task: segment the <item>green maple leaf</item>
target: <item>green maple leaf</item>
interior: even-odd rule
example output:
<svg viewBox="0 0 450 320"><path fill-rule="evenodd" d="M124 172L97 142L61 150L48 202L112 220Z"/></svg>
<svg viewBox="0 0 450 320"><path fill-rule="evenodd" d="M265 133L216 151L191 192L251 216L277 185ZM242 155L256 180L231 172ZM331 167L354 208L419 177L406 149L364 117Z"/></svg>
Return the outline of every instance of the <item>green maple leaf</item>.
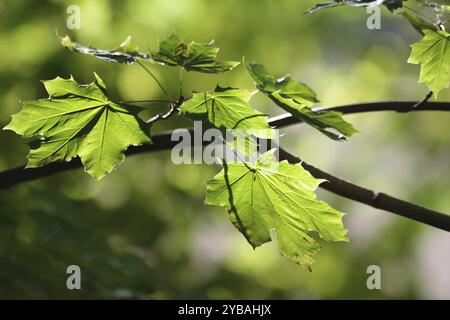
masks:
<svg viewBox="0 0 450 320"><path fill-rule="evenodd" d="M144 59L149 60L151 55L139 52L137 47L132 47L130 43L131 41L131 35L117 47L109 50L99 49L94 48L89 46L84 46L78 43L72 41L68 35L60 39L62 45L71 51L77 52L88 55L93 56L104 61L111 62L127 63L130 64L136 62L138 58Z"/></svg>
<svg viewBox="0 0 450 320"><path fill-rule="evenodd" d="M193 41L189 44L187 44L180 39L177 35L173 34L159 42L159 50L151 52L153 60L162 64L172 66L179 66L188 71L193 71L207 73L220 73L228 71L236 67L240 62L231 61L219 62L215 60L220 49L214 46L214 41L210 41L209 43L201 43Z"/></svg>
<svg viewBox="0 0 450 320"><path fill-rule="evenodd" d="M415 30L423 35L424 35L424 30L428 29L433 30L437 30L437 28L434 24L423 19L417 15L406 11L401 11L400 14L405 17Z"/></svg>
<svg viewBox="0 0 450 320"><path fill-rule="evenodd" d="M260 138L265 138L269 139L275 137L275 132L268 124L266 115L250 107L249 101L254 93L246 90L230 88L224 88L217 86L214 92L210 92L194 93L193 97L182 104L180 108L180 114L189 116L195 118L206 117L213 126L220 129L239 129L248 134L252 134Z"/></svg>
<svg viewBox="0 0 450 320"><path fill-rule="evenodd" d="M267 96L280 107L299 119L310 125L324 134L333 139L338 140L344 139L343 135L349 137L357 133L357 130L349 123L344 120L341 113L334 111L313 111L310 107L318 102L317 96L313 90L304 83L298 82L287 76L277 79L267 71L262 64L251 63L246 65L249 73L256 83L257 88ZM342 134L337 134L328 129L334 129Z"/></svg>
<svg viewBox="0 0 450 320"><path fill-rule="evenodd" d="M311 233L315 233L325 241L349 241L342 220L344 214L334 209L326 203L317 199L315 193L316 188L323 181L315 178L299 164L291 164L285 161L279 162L274 161L273 151L268 151L256 160L256 164L242 163L224 163L224 169L211 180L207 184L206 204L224 207L228 210L231 222L245 237L254 248L271 241L271 231L275 230L279 249L282 254L293 261L309 268L314 261L313 256L321 248Z"/></svg>
<svg viewBox="0 0 450 320"><path fill-rule="evenodd" d="M74 157L79 156L87 172L95 178L100 179L111 171L115 166L123 161L125 157L124 152L130 145L140 145L151 142L148 125L138 118L137 114L141 109L115 103L109 100L105 93L106 88L102 80L95 73L96 81L88 85L80 85L73 78L67 79L57 78L43 82L50 97L46 99L24 102L23 110L12 116L12 120L4 129L12 130L25 137L42 137L32 142L27 167L36 167L43 166L56 161L69 161Z"/></svg>
<svg viewBox="0 0 450 320"><path fill-rule="evenodd" d="M436 31L429 29L425 29L423 39L412 45L412 51L408 61L409 63L421 65L421 69L419 82L427 85L430 90L434 93L436 97L441 90L449 87L450 79L450 34L443 31Z"/></svg>
<svg viewBox="0 0 450 320"><path fill-rule="evenodd" d="M263 65L254 63L247 64L247 69L254 80L259 90L267 94L275 94L286 103L290 103L290 101L301 107L306 106L312 106L318 102L316 94L312 89L305 84L294 80L289 76L287 76L277 79L267 71Z"/></svg>

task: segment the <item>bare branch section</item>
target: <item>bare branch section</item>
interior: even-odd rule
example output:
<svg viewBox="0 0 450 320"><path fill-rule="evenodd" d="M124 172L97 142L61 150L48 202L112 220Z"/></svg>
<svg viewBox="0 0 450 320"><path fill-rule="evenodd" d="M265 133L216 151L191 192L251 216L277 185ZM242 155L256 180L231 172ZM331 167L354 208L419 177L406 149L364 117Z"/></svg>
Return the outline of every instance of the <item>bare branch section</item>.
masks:
<svg viewBox="0 0 450 320"><path fill-rule="evenodd" d="M313 108L314 111L337 111L343 114L352 114L376 112L387 111L391 111L399 113L405 113L425 111L450 111L450 102L427 102L423 103L423 101L418 102L398 101L389 101L387 102L380 102L353 104L336 107L323 107ZM303 121L297 119L289 114L285 114L270 119L270 125L278 128L300 123Z"/></svg>
<svg viewBox="0 0 450 320"><path fill-rule="evenodd" d="M400 215L446 231L450 231L450 216L445 214L422 207L396 198L383 193L376 192L345 181L302 161L302 166L310 172L314 177L328 180L319 187L343 197L366 204L370 206ZM394 102L380 102L361 104L356 104L330 108L316 108L315 111L328 110L338 111L344 114L350 114L383 111L393 111L402 113L424 111L450 111L450 102L427 102L423 103L411 102ZM25 168L21 166L0 172L0 189L5 189L23 182L30 181L83 166L77 157L69 162L60 162L37 168ZM171 133L152 136L153 144L136 147L130 147L127 152L128 155L172 149L179 141L171 141ZM269 120L271 126L279 128L302 122L287 113ZM280 158L295 163L300 163L300 159L281 149Z"/></svg>
<svg viewBox="0 0 450 320"><path fill-rule="evenodd" d="M321 184L320 187L333 193L349 199L363 203L372 207L390 212L446 231L450 231L450 216L443 213L437 212L391 196L380 192L373 191L349 182L343 180L311 165L303 161L297 157L280 148L279 153L280 160L286 160L291 163L299 163L315 177L328 180Z"/></svg>

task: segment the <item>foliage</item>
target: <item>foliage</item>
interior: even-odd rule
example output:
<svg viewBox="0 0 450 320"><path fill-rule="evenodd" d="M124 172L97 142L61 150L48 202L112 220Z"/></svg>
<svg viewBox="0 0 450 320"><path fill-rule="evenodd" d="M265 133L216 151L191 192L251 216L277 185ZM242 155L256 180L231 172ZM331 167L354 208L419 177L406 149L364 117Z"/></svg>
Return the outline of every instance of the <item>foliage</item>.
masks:
<svg viewBox="0 0 450 320"><path fill-rule="evenodd" d="M277 163L266 154L258 160L255 167L248 163L224 164L226 168L208 183L207 204L228 207L232 221L254 247L270 240L270 231L275 228L281 253L298 263L310 268L313 254L318 250L318 245L309 232L316 232L326 241L347 240L341 219L343 214L321 201L317 200L314 192L319 182L298 165L291 165L285 162ZM28 166L35 167L59 161L68 161L78 156L84 164L87 172L98 179L111 172L115 165L123 161L125 150L131 145L151 143L150 127L137 115L142 109L123 103L113 102L106 95L104 82L96 75L96 81L88 85L80 85L75 80L58 78L44 82L50 98L24 102L24 107L5 128L27 137L40 138L31 142L31 149ZM96 49L74 42L67 36L61 39L62 45L72 51L93 56L105 61L132 64L141 60L203 73L223 73L233 69L240 63L233 61L216 61L218 49L213 42L203 43L194 41L188 44L173 34L159 42L159 49L144 54L130 44L130 37L117 48L109 50ZM337 112L318 112L311 108L318 102L316 94L310 87L287 76L276 80L261 64L249 63L247 67L259 90L267 96L277 105L334 140L352 136L357 131ZM250 90L217 86L214 92L196 92L185 100L180 96L179 114L194 118L199 116L213 126L220 129L245 128L254 134L265 128L268 133L260 138L269 138L274 135L267 123L267 116L248 105L253 94ZM449 84L449 54L447 49L448 35L438 23L425 23L418 16L402 14L424 34L424 39L413 46L410 62L422 65L421 79L436 95ZM309 14L323 7L342 5L365 7L384 4L392 11L401 7L402 3L398 1L348 1L344 0L317 6ZM230 202L230 197L236 192L243 196ZM275 174L269 170L275 163L280 173ZM255 201L252 194L257 194L260 198ZM311 217L306 207L314 212ZM253 210L257 213L253 223ZM251 222L242 224L238 220ZM169 105L173 106L173 101L168 101ZM436 63L441 67L435 68Z"/></svg>
<svg viewBox="0 0 450 320"><path fill-rule="evenodd" d="M425 83L436 96L443 89L448 87L450 83L450 36L447 32L425 29L423 39L419 42L412 45L412 52L408 62L421 65L420 82Z"/></svg>
<svg viewBox="0 0 450 320"><path fill-rule="evenodd" d="M407 0L332 0L334 1L320 3L305 12L308 13L313 13L321 9L326 8L344 5L356 7L364 7L368 8L377 6L384 5L391 11L402 7L402 2Z"/></svg>
<svg viewBox="0 0 450 320"><path fill-rule="evenodd" d="M139 58L145 59L149 59L149 54L145 54L138 51L138 48L131 46L131 36L127 37L118 47L108 50L98 49L88 46L84 46L78 43L72 41L70 37L67 35L60 39L61 44L66 48L71 51L78 52L84 54L90 55L98 58L104 61L112 62L125 63L134 63Z"/></svg>
<svg viewBox="0 0 450 320"><path fill-rule="evenodd" d="M336 140L346 139L343 136L326 129L331 128L341 133L345 136L350 137L357 132L352 125L345 121L340 113L334 111L316 112L309 108L318 102L316 93L305 84L298 82L287 76L277 79L267 72L262 64L251 63L246 65L250 74L255 81L258 89L266 95L279 106L299 119L310 125L329 137Z"/></svg>
<svg viewBox="0 0 450 320"><path fill-rule="evenodd" d="M449 87L450 81L450 54L448 49L449 41L449 35L446 31L446 22L442 15L450 13L447 6L432 2L417 0L416 2L424 6L431 8L436 14L436 19L430 21L429 16L409 7L403 4L408 0L336 0L332 2L318 4L314 7L308 10L307 13L313 13L324 8L345 5L357 7L373 7L381 5L385 5L391 12L404 16L411 24L414 28L424 36L422 40L412 45L412 51L408 63L421 64L420 83L425 83L437 98L439 92L443 89Z"/></svg>
<svg viewBox="0 0 450 320"><path fill-rule="evenodd" d="M26 137L40 136L41 138L32 142L29 157L28 167L37 167L59 161L69 161L76 156L80 157L86 171L95 178L100 179L111 172L115 165L124 161L124 152L130 144L136 146L151 142L148 126L137 117L137 113L142 110L137 108L113 102L106 96L106 88L101 78L95 73L96 80L88 85L80 85L73 78L67 79L58 78L43 82L50 98L25 102L23 110L14 116L10 124L4 129L12 130Z"/></svg>
<svg viewBox="0 0 450 320"><path fill-rule="evenodd" d="M194 71L206 73L220 73L232 70L234 68L239 64L239 62L231 61L221 62L215 61L219 48L214 46L214 40L207 43L193 42L187 44L180 39L176 34L173 34L159 42L159 50L151 52L152 58L155 61L164 65L175 66L179 66L188 71Z"/></svg>
<svg viewBox="0 0 450 320"><path fill-rule="evenodd" d="M313 262L313 257L320 247L310 233L315 232L323 239L327 241L348 241L342 222L343 213L332 208L326 203L316 199L315 191L322 180L316 179L299 164L290 164L286 161L276 162L272 152L268 151L259 157L255 164L247 163L230 164L224 162L224 169L209 182L205 204L221 206L227 208L232 223L246 238L253 247L257 247L271 240L271 231L274 230L280 252L291 260L305 266L310 269Z"/></svg>

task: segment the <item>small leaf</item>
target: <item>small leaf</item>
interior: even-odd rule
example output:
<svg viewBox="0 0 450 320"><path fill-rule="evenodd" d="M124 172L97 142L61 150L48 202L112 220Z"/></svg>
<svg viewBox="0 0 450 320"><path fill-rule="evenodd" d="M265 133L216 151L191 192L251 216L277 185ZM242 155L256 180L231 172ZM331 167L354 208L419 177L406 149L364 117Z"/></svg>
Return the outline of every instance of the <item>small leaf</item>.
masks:
<svg viewBox="0 0 450 320"><path fill-rule="evenodd" d="M450 79L450 34L443 31L436 31L428 29L425 29L423 39L412 45L412 51L408 61L409 63L421 65L421 69L419 83L425 83L428 87L435 95L437 97L439 92L443 89L449 87Z"/></svg>
<svg viewBox="0 0 450 320"><path fill-rule="evenodd" d="M214 46L214 40L207 43L192 42L189 44L184 43L177 35L173 34L159 42L159 51L152 51L152 56L153 60L162 64L172 66L179 66L188 71L193 71L207 73L221 73L231 70L236 67L239 63L233 61L219 62L215 60L220 49Z"/></svg>
<svg viewBox="0 0 450 320"><path fill-rule="evenodd" d="M135 62L139 58L149 60L151 55L139 52L137 48L130 45L131 40L131 36L130 36L116 48L109 50L98 49L91 47L87 47L80 44L72 41L68 35L60 39L62 45L71 51L77 52L88 55L93 56L104 61L111 62L126 63L130 64Z"/></svg>
<svg viewBox="0 0 450 320"><path fill-rule="evenodd" d="M215 92L194 93L193 97L182 104L180 108L180 114L187 115L194 118L205 116L214 127L221 129L236 129L245 130L246 133L255 135L256 137L269 139L275 137L275 132L268 124L266 115L250 107L248 102L254 93L245 90L230 88L224 88L217 86Z"/></svg>
<svg viewBox="0 0 450 320"><path fill-rule="evenodd" d="M124 151L131 145L140 145L151 142L148 126L136 116L141 108L132 107L115 103L109 100L105 93L106 87L101 79L96 75L96 81L88 85L81 85L72 78L68 79L57 78L43 82L50 98L25 102L23 110L13 116L11 122L4 129L12 130L25 137L43 137L31 143L31 150L28 157L29 161L27 167L38 167L59 161L69 161L74 157L79 156L87 172L95 178L100 179L111 171L118 164L124 161Z"/></svg>
<svg viewBox="0 0 450 320"><path fill-rule="evenodd" d="M314 261L313 256L321 248L311 233L315 233L325 241L349 241L342 223L343 214L326 203L317 199L315 193L316 188L324 181L315 178L299 164L291 164L285 161L276 162L272 150L263 154L254 164L242 163L224 163L224 169L211 180L207 184L206 204L224 207L228 210L231 221L254 248L271 241L270 231L275 230L279 249L281 253L292 261L310 268Z"/></svg>
<svg viewBox="0 0 450 320"><path fill-rule="evenodd" d="M342 135L349 137L357 133L353 126L344 120L341 113L334 111L325 111L319 112L313 111L310 107L318 102L315 92L305 84L294 80L288 76L283 77L277 80L272 75L268 73L262 64L251 63L246 65L249 73L255 81L258 89L265 94L280 107L299 119L310 125L329 137L336 140L341 140L345 138ZM329 130L329 128L334 129L343 134L341 135L337 134Z"/></svg>

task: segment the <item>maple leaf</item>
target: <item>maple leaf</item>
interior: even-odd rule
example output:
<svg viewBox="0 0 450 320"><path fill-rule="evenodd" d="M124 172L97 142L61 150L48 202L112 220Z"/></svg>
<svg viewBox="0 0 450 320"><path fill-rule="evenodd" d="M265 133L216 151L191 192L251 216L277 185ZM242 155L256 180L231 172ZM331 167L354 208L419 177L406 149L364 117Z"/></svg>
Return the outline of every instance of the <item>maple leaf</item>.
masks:
<svg viewBox="0 0 450 320"><path fill-rule="evenodd" d="M230 163L224 162L224 169L211 180L207 184L206 204L224 207L228 210L231 222L245 237L254 248L272 240L270 232L275 229L279 250L283 255L295 262L310 268L314 261L313 257L320 247L311 233L317 233L324 241L349 241L342 223L343 214L326 203L317 199L315 193L316 188L324 181L315 178L299 164L291 164L286 161L276 162L272 150L265 153L258 158L255 164L247 163Z"/></svg>
<svg viewBox="0 0 450 320"><path fill-rule="evenodd" d="M11 130L25 137L42 137L30 143L31 149L28 157L29 161L26 167L40 167L56 161L69 161L76 156L80 157L86 171L95 178L100 179L110 172L115 166L123 161L125 157L124 152L131 145L136 146L151 142L149 127L136 115L142 109L112 102L105 94L106 88L100 77L95 73L95 81L87 85L81 85L72 78L68 79L57 78L42 82L50 96L50 98L24 102L23 110L12 116L12 120L4 129Z"/></svg>
<svg viewBox="0 0 450 320"><path fill-rule="evenodd" d="M207 43L192 42L188 44L181 40L181 38L174 34L173 34L159 42L159 50L151 52L153 60L162 64L172 66L179 66L188 71L194 71L206 73L221 73L231 70L237 66L240 62L231 61L219 62L215 60L220 49L214 46L214 40Z"/></svg>
<svg viewBox="0 0 450 320"><path fill-rule="evenodd" d="M248 102L255 92L232 88L224 88L217 86L214 92L210 92L194 93L193 97L182 104L180 108L180 114L190 116L194 118L201 116L205 116L214 127L221 129L239 129L244 131L248 134L252 134L257 137L269 139L275 137L275 132L268 124L266 115L250 107Z"/></svg>
<svg viewBox="0 0 450 320"><path fill-rule="evenodd" d="M421 69L419 82L427 85L430 90L434 93L436 97L441 90L449 87L450 79L450 34L443 31L437 31L430 29L423 29L424 37L420 41L412 45L412 51L410 56L408 62L412 64L421 64Z"/></svg>

